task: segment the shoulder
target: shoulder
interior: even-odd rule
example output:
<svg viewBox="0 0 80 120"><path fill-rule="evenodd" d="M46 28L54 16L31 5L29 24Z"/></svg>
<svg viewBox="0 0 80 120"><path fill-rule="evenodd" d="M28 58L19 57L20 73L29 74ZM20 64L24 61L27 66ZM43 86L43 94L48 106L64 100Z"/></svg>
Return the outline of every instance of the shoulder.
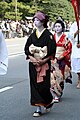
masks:
<svg viewBox="0 0 80 120"><path fill-rule="evenodd" d="M53 35L47 28L45 31L46 36L51 39L53 40Z"/></svg>
<svg viewBox="0 0 80 120"><path fill-rule="evenodd" d="M36 29L35 29L29 37L33 37L36 33Z"/></svg>
<svg viewBox="0 0 80 120"><path fill-rule="evenodd" d="M36 30L34 31L32 32L34 33L31 33L27 40L30 39L34 38L35 34L36 34Z"/></svg>
<svg viewBox="0 0 80 120"><path fill-rule="evenodd" d="M77 26L77 22L76 21L72 23L71 27L76 27Z"/></svg>
<svg viewBox="0 0 80 120"><path fill-rule="evenodd" d="M62 34L63 37L67 37L67 34L65 33Z"/></svg>
<svg viewBox="0 0 80 120"><path fill-rule="evenodd" d="M70 30L70 32L71 34L76 32L78 28L77 27L77 22L76 21L71 25Z"/></svg>
<svg viewBox="0 0 80 120"><path fill-rule="evenodd" d="M53 34L47 29L45 31L46 34L51 35Z"/></svg>

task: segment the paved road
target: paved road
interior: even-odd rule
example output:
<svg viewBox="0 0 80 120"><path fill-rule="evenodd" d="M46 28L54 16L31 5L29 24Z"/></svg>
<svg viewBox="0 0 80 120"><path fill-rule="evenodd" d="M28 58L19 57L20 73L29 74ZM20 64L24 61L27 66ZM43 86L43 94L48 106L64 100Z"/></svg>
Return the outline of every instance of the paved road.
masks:
<svg viewBox="0 0 80 120"><path fill-rule="evenodd" d="M0 77L0 113L0 120L35 120L33 119L38 120L36 119L41 120L80 120L80 115L79 117L80 111L80 90L76 89L76 82L77 78L74 74L73 77L73 83L72 85L68 84L65 84L64 94L63 94L61 102L59 103L54 104L52 109L50 113L45 114L42 116L38 118L33 118L32 115L35 110L35 108L30 105L30 94L29 80L28 67L28 63L25 59L25 56L23 55L18 55L20 56L10 57L9 60L9 66L7 75L3 76ZM5 90L3 91L1 91L1 90ZM3 89L4 88L6 89Z"/></svg>
<svg viewBox="0 0 80 120"><path fill-rule="evenodd" d="M80 94L80 90L76 89L76 85L77 77L74 73L73 76L73 83L72 85L68 84L65 84L64 93L62 97L62 99L60 103L58 103L54 104L50 113L45 114L42 116L38 118L33 118L32 115L35 110L35 108L30 105L30 91L29 80L28 65L28 61L25 60L25 57L23 53L23 55L19 55L14 56L13 55L9 56L9 66L7 75L3 76L0 76L0 120L38 120L36 119L41 120L80 120ZM19 41L18 41L19 43L21 42ZM24 43L23 41L22 44ZM14 50L14 47L13 48ZM43 111L44 113L44 110Z"/></svg>
<svg viewBox="0 0 80 120"><path fill-rule="evenodd" d="M0 76L0 120L26 120L26 117L27 119L29 114L27 114L29 106L29 83L28 85L29 81L28 74L27 68L28 70L28 64L25 59L25 56L23 55L19 55L21 56L12 57L14 56L10 57L9 58L9 64L8 73L4 76Z"/></svg>
<svg viewBox="0 0 80 120"><path fill-rule="evenodd" d="M5 39L7 45L9 57L10 56L18 54L23 54L24 52L24 46L27 39L27 35L26 37L20 38L15 38L9 39Z"/></svg>

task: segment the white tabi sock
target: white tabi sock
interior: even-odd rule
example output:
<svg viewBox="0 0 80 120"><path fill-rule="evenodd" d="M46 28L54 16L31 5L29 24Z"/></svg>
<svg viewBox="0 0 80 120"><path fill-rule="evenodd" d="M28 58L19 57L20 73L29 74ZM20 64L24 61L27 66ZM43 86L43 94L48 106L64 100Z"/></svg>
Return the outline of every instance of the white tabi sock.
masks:
<svg viewBox="0 0 80 120"><path fill-rule="evenodd" d="M41 106L38 106L36 112L41 112Z"/></svg>

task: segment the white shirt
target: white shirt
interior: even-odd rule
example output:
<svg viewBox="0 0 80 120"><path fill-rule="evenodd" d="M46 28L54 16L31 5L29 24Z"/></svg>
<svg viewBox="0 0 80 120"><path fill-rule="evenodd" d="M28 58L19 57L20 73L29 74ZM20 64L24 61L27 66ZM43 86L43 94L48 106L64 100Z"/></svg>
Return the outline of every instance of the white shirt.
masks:
<svg viewBox="0 0 80 120"><path fill-rule="evenodd" d="M75 39L74 37L74 33L78 30L77 23L75 21L71 26L69 34L69 38L71 39L72 45L72 52L71 57L74 58L80 58L80 48L77 48L78 35L76 35ZM80 40L80 32L79 34L79 42ZM80 27L80 21L79 23L79 29Z"/></svg>

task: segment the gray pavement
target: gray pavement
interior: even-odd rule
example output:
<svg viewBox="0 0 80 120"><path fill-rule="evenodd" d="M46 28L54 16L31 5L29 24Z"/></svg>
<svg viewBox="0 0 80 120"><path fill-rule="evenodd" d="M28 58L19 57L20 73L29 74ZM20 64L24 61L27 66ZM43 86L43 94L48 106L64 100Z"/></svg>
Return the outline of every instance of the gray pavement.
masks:
<svg viewBox="0 0 80 120"><path fill-rule="evenodd" d="M25 60L25 56L22 47L23 49L26 40L25 38L21 38L21 39L10 40L6 40L7 44L7 46L12 44L13 49L13 53L11 50L9 56L9 62L8 73L4 76L0 76L0 120L38 120L36 119L41 120L80 120L80 115L79 117L80 111L80 89L76 89L77 77L77 75L75 74L73 74L73 83L72 85L67 83L65 83L65 86L63 95L61 100L60 103L55 103L52 108L50 113L45 113L43 107L42 109L44 114L40 117L36 118L33 118L32 115L35 110L35 107L32 107L30 104L30 91L29 80L28 65L28 61ZM20 42L22 45L21 49L22 54L18 54L19 52L16 53L16 49L18 49L14 47L14 45L18 44L18 47L20 47ZM10 49L9 47L8 50ZM13 55L15 54L16 56ZM7 89L4 89L5 88ZM5 91L2 91L3 90Z"/></svg>
<svg viewBox="0 0 80 120"><path fill-rule="evenodd" d="M74 73L73 75L73 83L72 85L68 84L65 83L65 86L63 95L61 100L60 103L55 103L52 108L50 113L45 113L43 107L42 109L44 114L41 117L37 118L33 118L33 116L32 115L35 110L35 107L32 107L30 104L30 89L29 82L28 65L28 61L25 60L25 56L24 55L20 55L15 57L10 57L9 60L9 65L8 72L5 76L1 76L0 79L0 91L3 88L9 87L13 87L11 89L7 90L3 91L5 92L0 92L0 120L38 120L45 120L43 119L50 120L79 120L80 118L79 114L80 110L80 95L79 97L80 90L78 89L76 89L76 85L77 77Z"/></svg>
<svg viewBox="0 0 80 120"><path fill-rule="evenodd" d="M24 52L24 48L25 42L26 42L28 37L26 36L27 37L17 38L18 37L10 39L5 39L8 51L8 55L10 56L18 54L23 54Z"/></svg>

